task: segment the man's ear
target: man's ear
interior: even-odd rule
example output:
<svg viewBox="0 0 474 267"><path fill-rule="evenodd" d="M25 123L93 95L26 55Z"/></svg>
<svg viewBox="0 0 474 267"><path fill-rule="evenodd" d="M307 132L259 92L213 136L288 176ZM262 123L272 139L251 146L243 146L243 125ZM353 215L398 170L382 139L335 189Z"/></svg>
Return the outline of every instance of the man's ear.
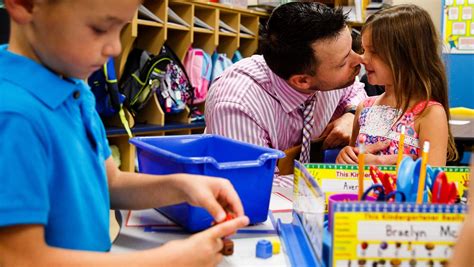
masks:
<svg viewBox="0 0 474 267"><path fill-rule="evenodd" d="M19 24L24 24L29 23L32 17L32 14L35 0L4 0L4 4L12 20Z"/></svg>
<svg viewBox="0 0 474 267"><path fill-rule="evenodd" d="M288 84L293 88L299 91L306 91L310 89L311 85L311 80L309 75L305 74L295 74L297 75L292 75L288 80Z"/></svg>

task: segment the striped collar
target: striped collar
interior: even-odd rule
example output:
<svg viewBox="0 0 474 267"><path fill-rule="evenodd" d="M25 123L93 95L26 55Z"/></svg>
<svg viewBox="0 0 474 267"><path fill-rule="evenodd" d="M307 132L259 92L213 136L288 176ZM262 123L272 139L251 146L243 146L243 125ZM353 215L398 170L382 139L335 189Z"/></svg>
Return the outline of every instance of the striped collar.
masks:
<svg viewBox="0 0 474 267"><path fill-rule="evenodd" d="M280 103L283 109L286 113L290 113L297 109L301 109L306 101L310 99L314 94L306 94L299 92L290 86L287 81L281 78L273 72L271 70L265 62L265 65L268 70L268 74L271 82L270 88L265 88L266 91L271 94L276 96ZM263 56L260 56L262 61L264 60Z"/></svg>

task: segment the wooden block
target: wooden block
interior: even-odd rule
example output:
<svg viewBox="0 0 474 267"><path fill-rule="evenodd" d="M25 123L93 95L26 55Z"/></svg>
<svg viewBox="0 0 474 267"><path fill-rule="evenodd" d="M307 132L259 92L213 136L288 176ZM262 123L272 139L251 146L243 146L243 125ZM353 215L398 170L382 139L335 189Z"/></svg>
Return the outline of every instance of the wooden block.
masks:
<svg viewBox="0 0 474 267"><path fill-rule="evenodd" d="M223 249L222 248L221 252L224 256L228 256L233 254L234 250L234 244L232 240L230 239L225 239L227 238L223 239L223 244L224 242Z"/></svg>

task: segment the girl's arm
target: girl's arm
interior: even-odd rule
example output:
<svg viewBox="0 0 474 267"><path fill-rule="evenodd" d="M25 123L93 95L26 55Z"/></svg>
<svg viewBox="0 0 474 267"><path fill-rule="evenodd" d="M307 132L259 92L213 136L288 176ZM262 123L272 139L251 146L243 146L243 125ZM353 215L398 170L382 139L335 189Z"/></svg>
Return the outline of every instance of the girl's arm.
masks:
<svg viewBox="0 0 474 267"><path fill-rule="evenodd" d="M434 105L427 107L422 117L419 118L417 123L418 127L420 150L426 140L430 142L430 149L428 157L428 164L432 166L445 166L447 157L448 135L448 122L446 113L444 109L441 105Z"/></svg>

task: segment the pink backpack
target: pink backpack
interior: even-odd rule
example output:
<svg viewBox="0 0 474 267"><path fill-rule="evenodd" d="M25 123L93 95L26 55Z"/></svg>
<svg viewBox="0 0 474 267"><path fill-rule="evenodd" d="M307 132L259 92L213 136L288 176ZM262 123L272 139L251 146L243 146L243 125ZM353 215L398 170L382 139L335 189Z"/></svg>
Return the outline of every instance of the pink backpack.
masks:
<svg viewBox="0 0 474 267"><path fill-rule="evenodd" d="M199 103L204 102L208 91L212 70L212 62L210 56L203 50L198 48L194 48L190 47L185 57L183 64L188 75L191 83L194 88L194 103Z"/></svg>

